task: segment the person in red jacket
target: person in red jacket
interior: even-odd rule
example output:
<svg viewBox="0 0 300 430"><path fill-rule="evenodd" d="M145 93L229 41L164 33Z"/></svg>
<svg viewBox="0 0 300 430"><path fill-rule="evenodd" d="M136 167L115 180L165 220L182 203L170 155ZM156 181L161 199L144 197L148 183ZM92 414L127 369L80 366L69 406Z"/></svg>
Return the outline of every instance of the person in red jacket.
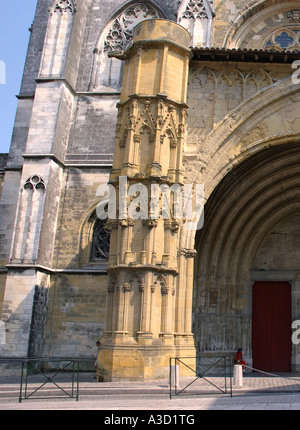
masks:
<svg viewBox="0 0 300 430"><path fill-rule="evenodd" d="M235 364L239 364L243 366L243 370L245 370L245 366L246 364L243 358L242 348L239 348L237 352L235 354Z"/></svg>

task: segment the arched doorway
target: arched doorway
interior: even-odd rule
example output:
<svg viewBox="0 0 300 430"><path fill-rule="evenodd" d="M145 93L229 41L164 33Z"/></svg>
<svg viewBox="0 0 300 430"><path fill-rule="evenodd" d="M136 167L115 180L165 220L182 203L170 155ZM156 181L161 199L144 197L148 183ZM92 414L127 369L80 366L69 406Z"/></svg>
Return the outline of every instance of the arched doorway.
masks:
<svg viewBox="0 0 300 430"><path fill-rule="evenodd" d="M281 283L289 286L290 306L283 313L285 325L299 318L298 299L300 292L298 277L300 270L300 145L295 143L271 147L251 156L236 167L222 180L211 195L205 206L205 220L203 229L197 233L195 245L197 252L195 264L193 314L193 329L197 351L204 353L218 352L222 353L235 351L237 347L242 347L248 364L252 366L258 356L254 357L258 331L253 330L253 322L263 324L258 319L263 309L254 308L253 298L255 282ZM284 336L284 349L289 348L289 355L292 368L295 368L299 352L296 346L291 344L291 332L287 330L277 336ZM266 364L263 370L282 371L281 366ZM265 294L267 304L271 299L270 292ZM282 324L280 319L276 324Z"/></svg>

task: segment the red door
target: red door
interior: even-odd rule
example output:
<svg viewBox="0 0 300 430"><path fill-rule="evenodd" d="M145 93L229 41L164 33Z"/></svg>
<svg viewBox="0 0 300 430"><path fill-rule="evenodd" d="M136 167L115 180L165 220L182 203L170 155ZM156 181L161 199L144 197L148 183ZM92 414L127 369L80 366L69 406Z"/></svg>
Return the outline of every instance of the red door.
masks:
<svg viewBox="0 0 300 430"><path fill-rule="evenodd" d="M253 368L260 370L272 372L291 372L291 288L289 283L285 282L256 282L253 287L252 306L252 344Z"/></svg>

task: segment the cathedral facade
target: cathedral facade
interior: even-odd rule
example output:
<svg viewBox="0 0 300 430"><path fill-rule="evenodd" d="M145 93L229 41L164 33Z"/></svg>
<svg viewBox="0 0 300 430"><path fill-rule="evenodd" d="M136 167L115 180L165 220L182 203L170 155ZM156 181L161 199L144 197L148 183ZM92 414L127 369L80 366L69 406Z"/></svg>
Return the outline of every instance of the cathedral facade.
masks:
<svg viewBox="0 0 300 430"><path fill-rule="evenodd" d="M37 0L9 154L1 158L0 357L59 357L94 358L96 339L103 341L97 371L106 380L163 378L168 375L170 358L181 357L194 367L197 355L231 354L241 347L248 367L273 372L288 372L300 368L300 349L294 331L300 319L300 17L300 3L295 0L130 0Z"/></svg>

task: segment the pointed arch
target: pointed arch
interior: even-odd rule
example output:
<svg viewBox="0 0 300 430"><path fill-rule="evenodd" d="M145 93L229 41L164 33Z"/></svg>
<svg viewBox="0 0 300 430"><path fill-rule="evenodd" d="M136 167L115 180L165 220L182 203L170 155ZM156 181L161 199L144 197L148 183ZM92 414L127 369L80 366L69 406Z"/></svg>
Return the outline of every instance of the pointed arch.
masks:
<svg viewBox="0 0 300 430"><path fill-rule="evenodd" d="M108 260L109 256L110 240L110 232L106 229L105 224L105 220L97 219L94 226L92 241L91 250L91 258L90 256L92 262L96 262L106 260Z"/></svg>
<svg viewBox="0 0 300 430"><path fill-rule="evenodd" d="M190 33L191 37L192 47L210 47L212 43L212 36L214 12L214 0L203 0L199 1L189 0L183 0L178 10L178 18L177 22L185 28Z"/></svg>
<svg viewBox="0 0 300 430"><path fill-rule="evenodd" d="M74 0L55 0L49 10L49 19L46 34L42 57L39 74L40 78L52 76L61 77L63 76L65 67L69 43L69 40L72 28L74 15L76 11Z"/></svg>
<svg viewBox="0 0 300 430"><path fill-rule="evenodd" d="M244 98L246 99L257 93L257 92L262 90L262 89L272 85L273 81L270 75L267 71L262 68L256 68L249 73L248 73L246 77L245 78L245 83Z"/></svg>
<svg viewBox="0 0 300 430"><path fill-rule="evenodd" d="M275 2L271 0L259 0L254 2L236 17L225 36L222 47L232 49L244 48L253 49L265 49L265 39L276 30L283 27L288 28L299 24L298 15L299 17L299 3L295 0L284 0ZM222 4L217 7L217 13L222 13Z"/></svg>
<svg viewBox="0 0 300 430"><path fill-rule="evenodd" d="M91 80L89 86L89 91L98 91L102 89L116 91L120 90L122 82L123 68L123 63L115 58L109 58L109 53L113 51L122 51L126 49L132 41L133 28L140 22L147 19L167 18L166 14L154 1L131 1L122 6L122 8L117 10L108 22L105 28L98 38L94 51Z"/></svg>
<svg viewBox="0 0 300 430"><path fill-rule="evenodd" d="M54 1L51 8L50 9L51 14L54 13L69 13L67 12L74 13L75 11L75 4L73 0L54 0Z"/></svg>
<svg viewBox="0 0 300 430"><path fill-rule="evenodd" d="M82 226L79 232L79 236L78 263L79 267L89 266L90 265L102 271L106 271L108 262L110 246L110 241L111 233L107 227L106 220L99 219L97 215L97 205L94 205L85 215L82 221Z"/></svg>
<svg viewBox="0 0 300 430"><path fill-rule="evenodd" d="M43 213L44 209L46 185L44 180L39 174L32 174L24 183L20 191L20 199L18 204L14 238L12 242L11 254L10 261L17 263L35 263L38 259L40 235L41 233Z"/></svg>

